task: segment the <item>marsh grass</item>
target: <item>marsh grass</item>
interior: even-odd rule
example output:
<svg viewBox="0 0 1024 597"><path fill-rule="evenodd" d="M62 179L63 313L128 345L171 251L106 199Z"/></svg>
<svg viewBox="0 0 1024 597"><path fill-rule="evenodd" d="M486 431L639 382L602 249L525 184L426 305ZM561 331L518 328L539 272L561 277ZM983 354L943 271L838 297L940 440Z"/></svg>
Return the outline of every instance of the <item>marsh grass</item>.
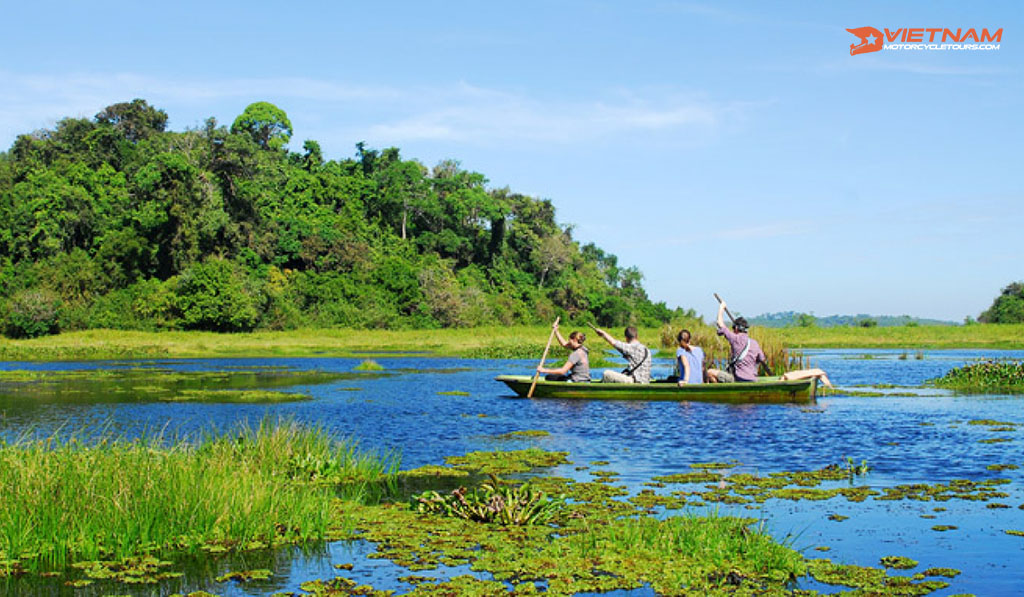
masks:
<svg viewBox="0 0 1024 597"><path fill-rule="evenodd" d="M254 427L246 425L227 434L209 433L198 442L167 438L161 433L137 439L124 439L110 435L87 440L81 435L32 439L27 434L0 448L0 560L17 560L28 569L59 568L75 560L118 559L163 548L191 550L207 546L266 545L325 537L331 522L337 484L368 487L396 474L398 465L396 456L361 453L353 442L338 442L320 428L303 427L294 422L265 419Z"/></svg>
<svg viewBox="0 0 1024 597"><path fill-rule="evenodd" d="M259 390L183 390L174 395L160 398L161 401L176 402L230 403L273 403L303 401L313 399L310 395L300 393Z"/></svg>
<svg viewBox="0 0 1024 597"><path fill-rule="evenodd" d="M698 319L692 318L684 320L674 321L660 328L658 334L664 352L670 352L670 357L674 357L675 349L678 345L676 338L680 330L687 329L691 332L691 345L699 346L704 350L706 366L710 368L726 369L730 355L730 347L724 337L717 334L716 328ZM770 372L777 375L789 370L802 369L808 367L807 359L800 353L789 350L777 330L763 327L752 327L749 335L758 342L766 355Z"/></svg>
<svg viewBox="0 0 1024 597"><path fill-rule="evenodd" d="M288 331L223 334L208 332L157 332L90 330L24 340L0 339L0 360L92 360L97 359L171 357L191 358L234 357L353 356L419 354L481 358L539 359L551 328L547 326L488 326L475 328L412 330L300 329ZM799 327L773 328L771 332L781 344L791 348L1024 348L1024 324L979 324L967 326L935 326L803 328ZM657 345L660 328L640 328L640 340L651 346ZM700 319L672 322L672 345L680 324L706 325ZM561 330L589 330L585 322L562 322ZM621 338L622 329L609 329L612 335ZM587 342L593 348L598 346L599 338Z"/></svg>

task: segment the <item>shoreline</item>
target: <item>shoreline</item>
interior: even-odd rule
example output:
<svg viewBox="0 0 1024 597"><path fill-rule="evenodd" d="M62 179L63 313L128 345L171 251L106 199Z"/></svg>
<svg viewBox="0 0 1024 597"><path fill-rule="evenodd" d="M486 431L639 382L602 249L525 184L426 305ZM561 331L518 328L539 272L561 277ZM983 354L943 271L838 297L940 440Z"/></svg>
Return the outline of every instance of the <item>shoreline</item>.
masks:
<svg viewBox="0 0 1024 597"><path fill-rule="evenodd" d="M222 333L191 331L152 332L108 330L87 330L23 340L0 338L0 361L54 361L162 358L231 358L314 357L383 358L401 356L472 358L530 358L539 357L550 332L550 326L478 327L478 328L398 330L309 329L239 333ZM969 326L913 326L882 328L754 328L755 336L759 329L778 338L782 344L793 350L828 348L893 349L1024 349L1024 325L977 324ZM653 348L658 345L660 328L640 328L640 338Z"/></svg>

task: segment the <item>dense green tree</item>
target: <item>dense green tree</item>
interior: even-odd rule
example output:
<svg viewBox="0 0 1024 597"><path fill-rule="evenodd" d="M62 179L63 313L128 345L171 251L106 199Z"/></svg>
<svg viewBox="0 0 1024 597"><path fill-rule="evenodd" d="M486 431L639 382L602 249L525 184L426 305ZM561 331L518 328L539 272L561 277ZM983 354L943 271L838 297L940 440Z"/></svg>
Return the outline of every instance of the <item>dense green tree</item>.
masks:
<svg viewBox="0 0 1024 597"><path fill-rule="evenodd" d="M124 102L111 105L96 115L96 121L101 124L109 125L119 133L123 138L132 143L136 143L153 135L164 131L169 117L164 111L151 107L144 99L135 99L130 102Z"/></svg>
<svg viewBox="0 0 1024 597"><path fill-rule="evenodd" d="M557 223L553 203L502 189L487 189L487 178L448 159L431 168L402 157L398 148L371 149L358 142L354 158L326 161L317 142L307 139L300 153L286 150L292 131L286 113L266 101L251 104L229 129L209 118L199 130L166 131L167 114L140 99L109 106L91 119L64 118L53 128L19 136L7 153L0 153L0 319L9 334L25 336L86 327L239 331L261 327L279 329L305 325L371 327L429 327L548 321L558 314L590 319L604 325L665 322L674 314L663 303L651 304L642 286L642 275L592 244L579 247L570 228Z"/></svg>
<svg viewBox="0 0 1024 597"><path fill-rule="evenodd" d="M990 308L980 314L978 321L985 323L1024 323L1024 282L1013 282L1003 289Z"/></svg>
<svg viewBox="0 0 1024 597"><path fill-rule="evenodd" d="M292 126L285 112L273 104L266 102L258 102L248 105L243 113L236 118L231 127L231 133L247 133L262 149L282 149L288 142L292 134Z"/></svg>

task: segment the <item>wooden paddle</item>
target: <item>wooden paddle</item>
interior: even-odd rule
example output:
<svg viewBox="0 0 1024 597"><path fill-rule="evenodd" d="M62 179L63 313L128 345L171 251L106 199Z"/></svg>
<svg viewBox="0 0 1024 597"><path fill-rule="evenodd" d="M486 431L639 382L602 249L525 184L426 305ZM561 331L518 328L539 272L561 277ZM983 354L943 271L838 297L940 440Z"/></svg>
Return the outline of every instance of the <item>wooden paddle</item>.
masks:
<svg viewBox="0 0 1024 597"><path fill-rule="evenodd" d="M552 327L552 330L548 340L538 367L543 367L545 361L551 344L555 334L555 326L557 326L560 320L560 316L555 318L556 319ZM536 371L526 398L531 398L535 388L540 372Z"/></svg>
<svg viewBox="0 0 1024 597"><path fill-rule="evenodd" d="M731 322L735 323L735 319L726 306L725 311L725 312L729 317ZM717 299L720 304L726 302L716 293L714 293L714 297Z"/></svg>

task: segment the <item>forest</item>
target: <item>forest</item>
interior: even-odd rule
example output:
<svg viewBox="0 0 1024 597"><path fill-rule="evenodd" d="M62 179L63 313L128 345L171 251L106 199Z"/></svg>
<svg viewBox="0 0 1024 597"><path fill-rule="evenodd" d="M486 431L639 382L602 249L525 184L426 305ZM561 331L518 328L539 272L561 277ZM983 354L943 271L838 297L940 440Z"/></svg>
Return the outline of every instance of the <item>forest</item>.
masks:
<svg viewBox="0 0 1024 597"><path fill-rule="evenodd" d="M168 114L140 98L109 106L91 118L63 118L53 128L22 134L0 158L0 316L8 337L27 337L92 328L159 330L191 329L230 332L308 328L432 328L541 323L560 315L607 325L657 325L683 313L648 299L639 269L620 265L616 256L574 239L572 227L557 222L553 202L490 186L484 174L463 170L458 161L445 160L432 167L401 156L399 148L371 149L357 142L352 158L326 160L317 141L304 140L301 152L289 149L293 129L285 111L264 101L251 104L227 127L210 117L200 129L167 131Z"/></svg>

